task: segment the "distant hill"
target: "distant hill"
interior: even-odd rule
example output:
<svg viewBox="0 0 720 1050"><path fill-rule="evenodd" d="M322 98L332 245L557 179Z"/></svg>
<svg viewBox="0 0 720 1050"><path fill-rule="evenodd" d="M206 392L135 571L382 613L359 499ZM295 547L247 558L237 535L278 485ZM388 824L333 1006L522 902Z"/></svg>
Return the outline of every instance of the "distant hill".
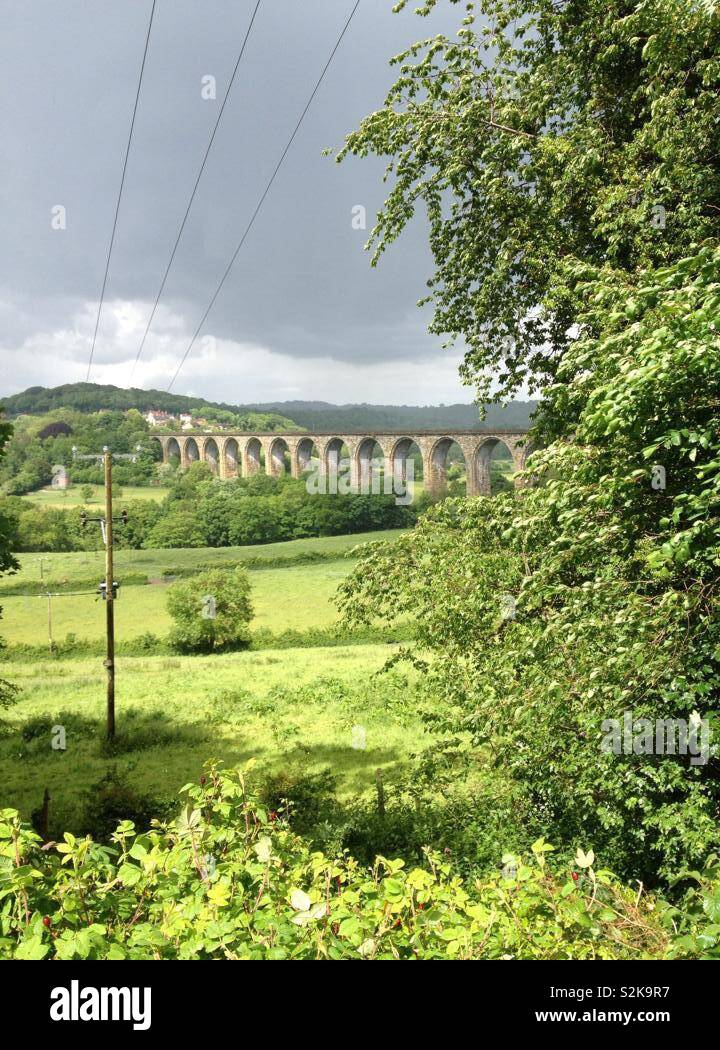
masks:
<svg viewBox="0 0 720 1050"><path fill-rule="evenodd" d="M244 404L218 403L199 398L156 391L79 382L50 388L36 386L0 400L0 406L10 418L21 414L39 415L61 408L71 408L84 412L96 412L104 409L125 410L134 408L144 412L152 408L174 413L211 408L239 414L250 412L277 413L308 429L334 429L350 431L362 429L489 429L494 427L506 429L527 429L537 401L514 402L505 407L488 405L484 422L480 423L478 406L471 404L463 404L432 406L402 406L359 404L336 405L317 401L296 401Z"/></svg>
<svg viewBox="0 0 720 1050"><path fill-rule="evenodd" d="M306 429L334 429L351 431L361 429L468 429L525 429L530 425L531 417L537 405L537 401L513 402L506 407L488 404L484 421L480 421L478 405L462 404L432 406L405 406L358 404L335 405L324 402L287 401L248 405L246 409L265 412L281 412Z"/></svg>
<svg viewBox="0 0 720 1050"><path fill-rule="evenodd" d="M105 409L124 410L135 408L142 412L157 409L172 413L187 412L199 408L214 408L236 413L246 411L238 406L225 403L212 402L202 398L173 394L162 391L136 388L119 388L115 386L79 382L51 388L37 386L0 400L0 406L8 416L23 414L44 414L57 408L71 408L84 412L94 412Z"/></svg>

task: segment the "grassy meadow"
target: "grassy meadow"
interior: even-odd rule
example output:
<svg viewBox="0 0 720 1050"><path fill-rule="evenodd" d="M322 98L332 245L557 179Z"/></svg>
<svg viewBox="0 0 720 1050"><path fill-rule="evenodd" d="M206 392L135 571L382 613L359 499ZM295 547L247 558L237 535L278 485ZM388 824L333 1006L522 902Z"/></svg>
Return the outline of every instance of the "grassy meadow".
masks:
<svg viewBox="0 0 720 1050"><path fill-rule="evenodd" d="M424 737L407 680L393 671L380 689L371 679L393 651L388 645L369 645L340 648L231 653L209 657L120 658L117 665L117 750L109 756L104 743L105 674L99 660L37 662L13 671L13 680L22 688L21 700L8 712L0 745L4 805L18 807L27 819L48 787L56 820L72 828L84 796L110 767L128 776L137 792L171 798L184 783L199 778L204 761L212 756L232 765L256 758L259 772L297 776L329 770L337 777L340 796L361 793L373 784L376 767L387 769L390 783L411 752L420 749ZM53 725L66 727L66 751L53 750L50 744ZM364 726L366 748L353 747L354 725Z"/></svg>
<svg viewBox="0 0 720 1050"><path fill-rule="evenodd" d="M19 808L26 819L40 805L45 787L51 795L51 824L54 829L80 827L85 803L109 769L120 773L138 793L171 800L181 785L197 778L209 757L235 764L256 758L259 776L299 777L328 772L336 779L337 798L373 791L376 768L385 769L389 783L401 773L410 754L422 748L424 738L411 678L397 671L373 678L396 648L392 644L359 644L267 649L203 656L125 656L117 659L117 745L109 754L104 740L105 674L100 657L22 657L8 663L3 674L20 688L19 698L0 723L0 768L4 786L2 804ZM184 575L210 565L229 566L249 559L254 615L250 631L266 629L274 634L332 627L339 617L333 601L338 585L355 563L345 552L368 540L397 537L391 532L295 541L261 547L179 550L117 551L118 579L126 572L145 575L151 584L122 586L115 609L117 641L151 632L163 638L171 628L165 600L173 570ZM37 582L41 556L45 584L78 586L102 576L102 553L20 555L21 572L3 580L4 586ZM32 593L3 595L0 631L7 643L41 646L48 640L48 598ZM72 633L79 639L104 639L104 604L93 594L60 593L52 598L52 631L57 643ZM53 725L65 726L67 750L52 750L51 739ZM353 726L363 726L366 747L353 746ZM292 564L303 557L321 560Z"/></svg>
<svg viewBox="0 0 720 1050"><path fill-rule="evenodd" d="M382 530L357 534L293 540L269 544L214 548L208 547L141 550L115 549L114 556L115 574L121 584L124 575L131 575L135 581L150 582L160 580L165 576L182 575L208 568L214 568L242 563L257 567L297 562L307 559L330 560L343 558L348 551L363 543L379 540L395 540L402 530ZM10 595L29 590L78 586L88 584L95 586L104 574L104 548L86 552L18 554L19 571L0 577L0 596Z"/></svg>
<svg viewBox="0 0 720 1050"><path fill-rule="evenodd" d="M23 498L40 506L64 509L70 509L77 507L99 505L104 504L104 488L100 486L92 486L93 494L89 500L85 500L82 495L82 485L77 484L65 489L60 489L49 486L24 494ZM127 501L142 499L152 500L156 502L162 501L168 495L168 488L159 486L122 486L122 495L119 499Z"/></svg>
<svg viewBox="0 0 720 1050"><path fill-rule="evenodd" d="M250 625L252 630L267 628L276 633L289 629L302 631L315 627L326 627L336 621L337 615L332 599L340 582L352 567L352 560L340 560L250 571L255 616ZM120 587L115 609L117 638L134 638L149 632L162 637L169 632L171 621L166 609L166 597L170 583L159 581L153 585ZM81 639L93 640L105 637L104 605L96 594L60 594L51 598L53 638L61 642L69 632ZM44 595L2 597L2 636L8 643L35 645L47 639L48 601Z"/></svg>

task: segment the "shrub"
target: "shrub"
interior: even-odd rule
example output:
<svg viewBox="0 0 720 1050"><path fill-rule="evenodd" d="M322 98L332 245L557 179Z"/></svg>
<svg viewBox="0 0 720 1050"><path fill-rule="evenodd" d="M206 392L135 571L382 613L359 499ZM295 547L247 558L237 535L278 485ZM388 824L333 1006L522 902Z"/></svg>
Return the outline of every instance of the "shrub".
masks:
<svg viewBox="0 0 720 1050"><path fill-rule="evenodd" d="M260 801L270 813L281 814L295 832L310 840L317 848L338 850L342 843L345 815L343 808L336 799L337 779L328 769L318 773L294 775L285 770L266 777L259 790Z"/></svg>
<svg viewBox="0 0 720 1050"><path fill-rule="evenodd" d="M28 743L36 739L49 739L51 728L54 721L48 716L39 715L27 720L23 725L21 729L21 736L24 742Z"/></svg>
<svg viewBox="0 0 720 1050"><path fill-rule="evenodd" d="M708 911L683 915L684 939L672 940L673 911L650 897L622 885L611 873L596 867L592 851L578 851L574 872L551 863L552 847L540 838L525 857L505 855L503 873L465 884L445 858L429 851L423 865L407 870L402 862L378 857L369 870L347 856L335 858L311 850L282 820L260 807L248 792L245 773L209 767L201 783L182 789L187 803L177 818L140 833L131 820L121 821L107 846L68 834L52 849L40 850L40 839L9 808L0 812L0 852L4 889L0 956L22 959L179 959L202 958L259 959L500 959L611 959L677 956L718 957L716 934L704 934ZM717 894L717 882L710 869L703 895Z"/></svg>
<svg viewBox="0 0 720 1050"><path fill-rule="evenodd" d="M242 566L236 566L232 571L210 570L174 584L169 590L167 600L168 611L175 622L170 634L171 645L183 652L207 652L249 642L248 626L253 614L250 598L250 583L248 574Z"/></svg>

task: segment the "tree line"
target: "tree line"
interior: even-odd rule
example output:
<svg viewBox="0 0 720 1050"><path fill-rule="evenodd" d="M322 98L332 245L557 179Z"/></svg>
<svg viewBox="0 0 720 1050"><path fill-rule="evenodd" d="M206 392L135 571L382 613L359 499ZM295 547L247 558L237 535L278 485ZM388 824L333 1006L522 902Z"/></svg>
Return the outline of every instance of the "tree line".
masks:
<svg viewBox="0 0 720 1050"><path fill-rule="evenodd" d="M170 474L168 492L162 503L147 499L115 500L115 507L128 510L128 524L116 530L114 543L121 548L161 548L216 547L260 544L307 537L337 535L411 526L430 501L422 498L410 506L398 506L393 495L318 495L307 491L305 481L284 476L275 479L263 474L224 481L215 478L208 464L197 461L187 471ZM96 531L82 528L79 507L71 509L42 506L18 497L7 497L1 502L12 549L20 552L94 550L100 541Z"/></svg>

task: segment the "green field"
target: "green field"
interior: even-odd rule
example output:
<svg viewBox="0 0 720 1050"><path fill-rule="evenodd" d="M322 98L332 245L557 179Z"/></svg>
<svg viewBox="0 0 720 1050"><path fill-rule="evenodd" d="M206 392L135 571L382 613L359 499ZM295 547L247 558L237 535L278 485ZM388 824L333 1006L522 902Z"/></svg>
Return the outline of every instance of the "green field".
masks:
<svg viewBox="0 0 720 1050"><path fill-rule="evenodd" d="M260 545L213 548L184 548L141 550L115 550L116 578L122 583L123 575L145 576L147 580L157 580L164 575L185 574L202 568L247 563L290 561L305 558L340 558L348 551L365 542L397 539L402 530L386 530L350 535L303 539ZM56 587L100 581L104 572L104 549L92 552L18 554L19 572L0 578L0 595L17 593L27 586L37 587L41 581L51 590Z"/></svg>
<svg viewBox="0 0 720 1050"><path fill-rule="evenodd" d="M29 501L45 507L55 507L63 509L71 509L75 507L101 505L104 501L104 490L102 486L93 486L93 497L88 501L84 500L81 493L82 485L74 485L64 490L47 487L26 494L23 498ZM165 487L155 486L122 486L122 495L118 499L128 501L142 499L148 499L160 503L167 495L169 490Z"/></svg>
<svg viewBox="0 0 720 1050"><path fill-rule="evenodd" d="M276 633L287 629L304 630L314 627L326 627L338 618L331 600L340 582L353 566L353 560L339 559L335 561L250 571L255 615L250 629L269 628ZM116 634L119 639L133 638L148 632L162 637L168 633L171 622L165 608L168 582L155 585L121 587L115 607ZM73 594L53 596L51 608L53 638L61 642L69 632L81 639L99 639L105 636L104 606L95 593ZM0 634L10 644L41 644L48 640L48 599L42 595L2 597L3 618L0 624Z"/></svg>
<svg viewBox="0 0 720 1050"><path fill-rule="evenodd" d="M424 739L410 684L395 671L381 684L371 677L393 652L388 645L371 645L342 648L247 652L206 657L124 658L117 663L117 702L119 754L109 759L103 752L102 742L106 680L99 661L42 661L13 670L13 678L22 688L21 700L9 711L0 742L0 768L3 782L2 805L19 808L26 818L38 804L46 786L50 792L55 820L72 827L84 793L111 767L131 777L134 790L171 797L183 783L198 778L204 761L211 757L235 764L256 757L260 771L296 776L328 769L338 777L338 795L358 794L371 785L377 767L387 768L389 782ZM66 728L66 751L51 749L51 726L62 725ZM366 749L354 748L352 728L363 725Z"/></svg>
<svg viewBox="0 0 720 1050"><path fill-rule="evenodd" d="M291 780L326 771L337 779L334 790L340 799L372 790L376 768L386 769L389 786L425 741L412 682L397 671L375 677L396 646L385 643L254 650L210 656L124 656L117 660L118 748L109 755L104 744L105 676L101 659L94 657L13 659L3 674L21 688L19 699L0 722L0 771L4 787L0 805L19 808L26 819L39 804L46 786L51 796L51 827L81 830L87 795L109 769L119 772L137 793L170 799L182 784L199 776L204 762L213 757L231 764L257 758L259 778L279 774ZM329 627L339 619L333 601L338 585L356 562L343 554L368 539L397 538L397 531L298 541L258 547L190 550L117 551L118 579L126 572L141 573L156 583L121 587L116 607L116 637L119 642L148 632L165 637L171 624L165 608L169 582L161 577L174 569L185 574L205 565L230 565L253 558L268 562L268 568L249 567L255 613L250 630L269 630L273 635ZM48 600L44 595L3 595L0 633L8 643L42 646L48 639ZM52 599L53 638L61 644L69 632L81 639L100 641L105 633L104 605L92 594L62 593ZM43 554L43 579L74 585L102 576L101 554ZM21 555L20 582L31 583L39 578L39 555ZM65 726L68 747L64 752L51 747L52 726ZM353 725L365 729L366 748L353 747ZM322 560L278 566L276 560L311 556Z"/></svg>

